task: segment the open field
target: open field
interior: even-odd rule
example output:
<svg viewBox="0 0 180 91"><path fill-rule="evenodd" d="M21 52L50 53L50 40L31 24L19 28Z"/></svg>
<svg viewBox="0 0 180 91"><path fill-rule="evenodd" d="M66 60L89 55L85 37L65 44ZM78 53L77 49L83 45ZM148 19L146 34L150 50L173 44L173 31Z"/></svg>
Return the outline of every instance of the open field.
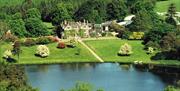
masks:
<svg viewBox="0 0 180 91"><path fill-rule="evenodd" d="M36 52L36 46L28 47L22 47L22 53L20 55L20 59L18 63L19 64L45 64L58 63L62 63L79 62L98 62L90 52L81 45L77 44L79 45L76 47L80 48L80 55L75 55L77 52L77 48L72 48L58 49L56 48L57 44L55 43L51 44L48 45L48 46L50 50L50 56L46 58L43 58L37 57L34 55ZM1 47L1 52L2 50L1 54L2 56L2 52L11 47L9 46L11 45L6 44L2 46Z"/></svg>
<svg viewBox="0 0 180 91"><path fill-rule="evenodd" d="M129 63L133 63L135 61L143 61L143 63L161 64L166 64L164 65L168 64L173 65L180 65L180 62L179 61L171 60L163 61L165 60L157 61L151 61L150 57L154 55L149 55L145 53L147 52L142 49L144 48L143 45L140 43L143 41L135 41L123 40L117 39L113 39L111 40L98 40L94 41L96 40L85 41L86 44L92 49L106 62L116 62ZM118 56L117 54L119 50L121 45L125 43L127 43L131 45L133 49L133 54L130 56Z"/></svg>
<svg viewBox="0 0 180 91"><path fill-rule="evenodd" d="M143 51L144 45L141 44L142 41L136 40L135 41L116 39L100 39L94 40L96 39L91 39L89 40L84 40L84 41L98 56L102 58L104 62L113 62L128 63L132 63L135 61L141 61L146 64L155 64L166 65L179 65L180 67L180 61L174 60L151 60L151 56L156 55L154 54L150 55L146 54L146 52L144 49ZM72 48L58 49L56 48L57 44L58 43L51 43L53 44L48 44L48 46L50 50L50 56L46 58L43 58L37 57L34 55L36 52L36 46L28 47L23 47L21 48L22 52L20 56L20 59L18 63L16 64L46 64L63 63L82 62L101 62L95 58L90 52L90 51L80 44L77 44L77 47L81 49L80 51L80 55L75 55L77 52L77 48ZM133 49L133 54L130 56L118 56L117 54L119 50L121 45L125 43L127 43L131 45ZM10 46L12 45L5 43L3 44L1 44L1 48L0 52L1 58L4 51L12 47Z"/></svg>
<svg viewBox="0 0 180 91"><path fill-rule="evenodd" d="M167 1L160 1L156 3L155 11L160 12L166 12L168 8L171 3L174 3L176 6L177 11L180 12L180 0L169 0Z"/></svg>
<svg viewBox="0 0 180 91"><path fill-rule="evenodd" d="M143 60L149 62L150 60L151 55L147 55L145 51L143 49L143 44L142 46L141 41L132 41L124 40L117 39L113 40L103 40L89 41L85 41L85 43L89 46L101 57L106 61L112 61L119 62L117 61L124 62L128 62L141 61ZM120 46L124 44L125 43L127 43L131 45L133 49L133 54L130 56L118 56L117 54L120 48Z"/></svg>

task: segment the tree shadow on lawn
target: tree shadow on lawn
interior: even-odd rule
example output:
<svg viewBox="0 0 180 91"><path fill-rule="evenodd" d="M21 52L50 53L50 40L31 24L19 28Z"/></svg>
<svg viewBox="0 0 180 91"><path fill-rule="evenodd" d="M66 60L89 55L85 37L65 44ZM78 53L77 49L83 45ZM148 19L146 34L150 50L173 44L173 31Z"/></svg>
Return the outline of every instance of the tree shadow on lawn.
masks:
<svg viewBox="0 0 180 91"><path fill-rule="evenodd" d="M16 59L12 58L3 58L7 61L5 62L12 63L16 63L18 61Z"/></svg>
<svg viewBox="0 0 180 91"><path fill-rule="evenodd" d="M42 56L38 54L33 54L37 57L42 58L46 58L47 56L46 57L42 57Z"/></svg>

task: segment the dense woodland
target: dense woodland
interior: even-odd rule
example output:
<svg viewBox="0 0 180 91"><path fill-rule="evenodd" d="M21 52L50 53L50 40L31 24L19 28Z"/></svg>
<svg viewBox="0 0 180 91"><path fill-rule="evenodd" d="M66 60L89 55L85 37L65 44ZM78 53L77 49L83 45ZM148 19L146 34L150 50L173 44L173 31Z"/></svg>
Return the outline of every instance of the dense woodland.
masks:
<svg viewBox="0 0 180 91"><path fill-rule="evenodd" d="M8 64L0 63L0 91L38 91L38 89L34 89L30 86L27 83L27 81L26 76L24 71L24 67L17 65L12 65Z"/></svg>

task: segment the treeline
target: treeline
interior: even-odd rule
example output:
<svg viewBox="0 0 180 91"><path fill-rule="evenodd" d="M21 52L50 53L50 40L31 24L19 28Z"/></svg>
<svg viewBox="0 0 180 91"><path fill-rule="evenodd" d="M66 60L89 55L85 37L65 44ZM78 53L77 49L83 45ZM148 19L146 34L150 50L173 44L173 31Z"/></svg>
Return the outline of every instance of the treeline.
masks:
<svg viewBox="0 0 180 91"><path fill-rule="evenodd" d="M9 15L16 14L14 13L20 12L24 19L26 11L31 8L36 8L40 11L42 18L43 21L53 22L53 24L58 24L63 21L62 20L66 19L73 20L81 20L85 19L88 20L93 23L99 23L110 20L117 19L122 20L126 15L131 14L135 14L144 9L149 11L153 9L155 4L155 0L41 0L37 1L29 0L21 0L21 2L19 4L11 5L6 4L0 7L0 11L1 13L5 13ZM58 22L57 20L58 18Z"/></svg>
<svg viewBox="0 0 180 91"><path fill-rule="evenodd" d="M13 5L5 5L0 7L0 23L2 27L0 32L1 36L3 34L5 30L11 30L13 34L19 37L33 37L42 36L50 34L46 27L44 26L42 22L52 22L53 25L58 25L65 20L71 20L82 21L85 19L92 23L100 23L111 20L121 20L126 16L130 14L134 14L137 15L137 22L135 22L134 27L130 27L130 29L134 31L139 30L143 30L151 29L153 25L147 25L150 24L154 24L157 17L155 13L154 14L153 9L155 5L155 1L151 0L150 1L144 0L41 0L36 3L36 0L35 1L31 0L23 0L21 3ZM142 28L136 27L136 25L142 26ZM140 25L143 21L144 26Z"/></svg>

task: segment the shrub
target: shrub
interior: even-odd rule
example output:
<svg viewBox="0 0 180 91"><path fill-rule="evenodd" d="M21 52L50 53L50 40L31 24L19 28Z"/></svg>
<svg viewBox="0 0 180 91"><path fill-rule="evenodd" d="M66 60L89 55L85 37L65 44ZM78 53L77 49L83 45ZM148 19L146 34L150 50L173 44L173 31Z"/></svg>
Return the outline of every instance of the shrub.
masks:
<svg viewBox="0 0 180 91"><path fill-rule="evenodd" d="M61 40L57 37L51 36L47 36L48 39L52 42L59 42Z"/></svg>
<svg viewBox="0 0 180 91"><path fill-rule="evenodd" d="M131 55L133 52L132 53L132 48L129 44L125 43L125 44L121 46L119 51L118 54L118 55L125 56Z"/></svg>
<svg viewBox="0 0 180 91"><path fill-rule="evenodd" d="M48 44L53 42L50 38L46 37L40 37L36 39L36 44L43 44L41 45L45 44Z"/></svg>
<svg viewBox="0 0 180 91"><path fill-rule="evenodd" d="M64 42L59 42L57 48L64 49L66 46Z"/></svg>
<svg viewBox="0 0 180 91"><path fill-rule="evenodd" d="M154 48L150 47L148 47L147 54L153 54L154 52Z"/></svg>
<svg viewBox="0 0 180 91"><path fill-rule="evenodd" d="M11 50L6 50L3 55L3 58L7 59L12 57L12 53Z"/></svg>
<svg viewBox="0 0 180 91"><path fill-rule="evenodd" d="M132 33L129 31L125 31L122 36L122 39L129 39L129 37Z"/></svg>
<svg viewBox="0 0 180 91"><path fill-rule="evenodd" d="M145 45L145 49L149 49L147 48L151 47L155 50L156 50L160 48L159 44L155 42L150 41Z"/></svg>
<svg viewBox="0 0 180 91"><path fill-rule="evenodd" d="M67 45L67 47L71 48L75 48L77 46L75 45L76 43L74 39L71 39Z"/></svg>
<svg viewBox="0 0 180 91"><path fill-rule="evenodd" d="M164 91L176 91L175 87L173 86L169 86L165 88Z"/></svg>
<svg viewBox="0 0 180 91"><path fill-rule="evenodd" d="M32 46L36 45L36 41L33 39L29 38L25 40L23 44L25 46L29 46L27 47Z"/></svg>
<svg viewBox="0 0 180 91"><path fill-rule="evenodd" d="M48 47L44 45L39 45L38 48L37 46L36 55L42 57L42 58L46 57L50 55L50 52Z"/></svg>
<svg viewBox="0 0 180 91"><path fill-rule="evenodd" d="M141 40L144 36L144 32L133 32L133 34L129 36L129 39L136 40Z"/></svg>
<svg viewBox="0 0 180 91"><path fill-rule="evenodd" d="M3 35L2 39L7 42L16 42L14 41L18 39L18 38L12 34L10 30L8 32L7 31L5 35Z"/></svg>
<svg viewBox="0 0 180 91"><path fill-rule="evenodd" d="M177 86L180 87L180 80L177 81Z"/></svg>

